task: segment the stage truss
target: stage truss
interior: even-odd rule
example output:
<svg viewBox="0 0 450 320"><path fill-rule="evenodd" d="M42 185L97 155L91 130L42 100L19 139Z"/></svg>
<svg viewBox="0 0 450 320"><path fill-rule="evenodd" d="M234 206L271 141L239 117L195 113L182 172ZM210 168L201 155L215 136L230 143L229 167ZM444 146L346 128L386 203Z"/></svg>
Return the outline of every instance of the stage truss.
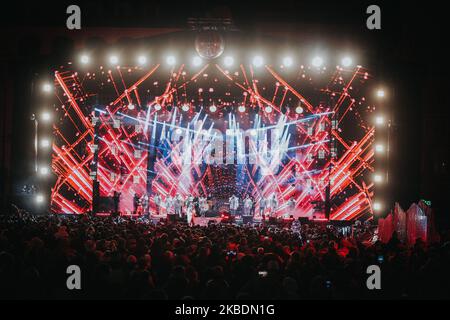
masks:
<svg viewBox="0 0 450 320"><path fill-rule="evenodd" d="M330 191L331 220L350 220L360 217L370 218L372 214L374 142L374 127L371 121L375 108L368 97L371 77L363 67L345 68L316 68L300 65L292 69L267 65L258 68L243 64L228 68L214 61L197 68L181 64L171 67L161 64L125 67L98 66L85 70L75 70L73 63L55 71L55 91L58 120L54 124L54 135L52 168L57 177L51 196L51 211L58 213L83 213L92 210L93 181L98 180L100 196L109 197L116 191L122 192L121 211L132 212L132 194L159 193L164 198L169 195L208 195L225 198L235 193L242 197L249 194L258 202L260 198L276 194L280 204L277 215L292 214L297 217L319 215L317 205L327 200L327 187ZM195 157L202 157L214 139L204 139L205 135L211 137L212 129L218 129L231 135L236 144L233 149L236 158L248 148L248 154L265 155L257 165L235 162L227 164L209 164ZM266 142L254 144L250 140L239 145L237 129L262 131ZM278 128L280 133L277 139L267 142L269 128ZM295 199L295 210L288 209L289 198ZM173 141L174 133L183 135L184 139Z"/></svg>

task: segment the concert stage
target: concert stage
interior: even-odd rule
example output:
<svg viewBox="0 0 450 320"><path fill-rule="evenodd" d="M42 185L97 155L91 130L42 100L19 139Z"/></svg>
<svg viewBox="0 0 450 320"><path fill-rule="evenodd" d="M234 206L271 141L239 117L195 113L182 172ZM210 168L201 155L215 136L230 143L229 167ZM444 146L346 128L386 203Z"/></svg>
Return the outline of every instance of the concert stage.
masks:
<svg viewBox="0 0 450 320"><path fill-rule="evenodd" d="M55 111L52 150L52 169L56 176L49 201L52 213L121 212L126 214L176 210L191 211L198 205L200 209L230 212L232 202L241 211L247 210L253 214L267 214L273 217L329 217L333 220L369 219L377 208L373 203L374 187L374 102L372 98L371 76L363 66L345 65L327 66L320 60L292 62L293 56L279 66L275 57L256 55L249 60L234 58L226 51L211 59L173 54L155 54L151 61L142 56L136 61L127 60L124 54L111 54L105 62L97 60L85 65L77 60L55 69L54 86ZM230 200L234 194L238 200Z"/></svg>

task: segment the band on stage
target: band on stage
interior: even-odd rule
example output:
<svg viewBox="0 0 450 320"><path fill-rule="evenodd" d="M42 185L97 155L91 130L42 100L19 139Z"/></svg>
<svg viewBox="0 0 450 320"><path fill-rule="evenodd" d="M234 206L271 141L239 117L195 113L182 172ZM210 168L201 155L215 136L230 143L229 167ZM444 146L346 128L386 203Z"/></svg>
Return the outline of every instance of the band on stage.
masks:
<svg viewBox="0 0 450 320"><path fill-rule="evenodd" d="M140 195L134 192L133 199L133 215L147 216L154 216L159 217L165 214L169 220L184 219L192 226L195 217L206 217L207 213L219 210L211 196L190 196L184 197L178 193L173 197L169 195L163 199L160 194L156 193L152 195L146 194ZM252 222L258 207L258 213L263 221L269 218L277 217L277 212L281 209L277 194L273 193L266 197L260 196L257 202L254 197L250 195L245 195L242 199L234 194L223 204L228 210L231 217L236 217L243 218L245 222ZM287 218L295 210L296 200L291 197L283 206L285 212L283 216ZM120 192L114 191L113 195L114 205L114 212L118 215L121 195Z"/></svg>

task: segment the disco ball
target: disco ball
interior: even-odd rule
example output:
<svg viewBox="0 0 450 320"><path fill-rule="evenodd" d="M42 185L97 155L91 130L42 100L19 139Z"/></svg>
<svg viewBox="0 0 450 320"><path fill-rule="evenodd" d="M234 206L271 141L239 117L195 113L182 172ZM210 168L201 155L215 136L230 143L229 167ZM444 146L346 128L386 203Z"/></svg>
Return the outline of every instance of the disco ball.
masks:
<svg viewBox="0 0 450 320"><path fill-rule="evenodd" d="M198 34L195 40L195 48L200 57L204 59L214 59L219 57L223 53L225 45L223 37L217 32L211 31L203 32Z"/></svg>

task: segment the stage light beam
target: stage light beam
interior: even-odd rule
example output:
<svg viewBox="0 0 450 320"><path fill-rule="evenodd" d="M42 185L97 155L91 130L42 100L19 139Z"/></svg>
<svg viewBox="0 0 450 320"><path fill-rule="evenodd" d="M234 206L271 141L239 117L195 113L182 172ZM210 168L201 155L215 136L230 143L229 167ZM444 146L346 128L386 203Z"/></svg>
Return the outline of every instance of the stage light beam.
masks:
<svg viewBox="0 0 450 320"><path fill-rule="evenodd" d="M41 116L41 120L45 121L46 122L47 122L51 120L51 114L48 112L43 112Z"/></svg>
<svg viewBox="0 0 450 320"><path fill-rule="evenodd" d="M46 148L48 148L50 145L51 144L49 140L47 139L42 139L41 142L41 147Z"/></svg>
<svg viewBox="0 0 450 320"><path fill-rule="evenodd" d="M384 180L383 179L382 175L378 174L375 174L374 177L374 182L376 183L380 183Z"/></svg>
<svg viewBox="0 0 450 320"><path fill-rule="evenodd" d="M36 203L41 204L43 203L45 199L43 195L42 194L38 194L35 199L36 201Z"/></svg>
<svg viewBox="0 0 450 320"><path fill-rule="evenodd" d="M50 93L52 90L52 85L49 83L44 83L42 87L43 92L48 93Z"/></svg>
<svg viewBox="0 0 450 320"><path fill-rule="evenodd" d="M375 119L375 121L376 125L380 126L384 124L384 120L385 121L383 116L377 116Z"/></svg>
<svg viewBox="0 0 450 320"><path fill-rule="evenodd" d="M147 62L147 57L143 55L139 55L141 56L138 56L137 60L139 65L145 65Z"/></svg>
<svg viewBox="0 0 450 320"><path fill-rule="evenodd" d="M323 62L323 58L319 56L317 56L313 58L312 63L313 66L318 68L322 66L324 61Z"/></svg>
<svg viewBox="0 0 450 320"><path fill-rule="evenodd" d="M376 202L375 203L374 201L373 206L374 211L380 211L382 207L381 204L382 203Z"/></svg>
<svg viewBox="0 0 450 320"><path fill-rule="evenodd" d="M88 55L84 54L80 56L80 62L83 64L88 64L90 61L90 57Z"/></svg>
<svg viewBox="0 0 450 320"><path fill-rule="evenodd" d="M40 175L45 176L49 174L49 168L47 167L41 167L39 170Z"/></svg>
<svg viewBox="0 0 450 320"><path fill-rule="evenodd" d="M264 59L260 56L256 56L254 57L252 62L255 67L261 67L264 63Z"/></svg>
<svg viewBox="0 0 450 320"><path fill-rule="evenodd" d="M210 112L214 113L215 112L217 111L217 107L215 105L211 105L209 108Z"/></svg>
<svg viewBox="0 0 450 320"><path fill-rule="evenodd" d="M293 61L292 57L288 56L287 56L283 58L283 66L286 67L291 67L293 65Z"/></svg>
<svg viewBox="0 0 450 320"><path fill-rule="evenodd" d="M230 56L226 56L224 59L224 63L226 67L231 67L234 63L234 58Z"/></svg>
<svg viewBox="0 0 450 320"><path fill-rule="evenodd" d="M113 65L117 65L119 61L119 60L118 56L114 55L111 55L109 58L109 62Z"/></svg>
<svg viewBox="0 0 450 320"><path fill-rule="evenodd" d="M227 129L226 131L226 135L229 136L233 136L235 131L231 129Z"/></svg>
<svg viewBox="0 0 450 320"><path fill-rule="evenodd" d="M197 56L195 56L192 61L193 65L196 67L200 66L202 63L203 62L201 58Z"/></svg>
<svg viewBox="0 0 450 320"><path fill-rule="evenodd" d="M170 66L171 66L175 65L176 61L175 57L171 55L166 58L166 63Z"/></svg>
<svg viewBox="0 0 450 320"><path fill-rule="evenodd" d="M353 62L351 57L347 56L343 58L342 61L341 60L343 66L345 67L349 67L351 66Z"/></svg>
<svg viewBox="0 0 450 320"><path fill-rule="evenodd" d="M380 153L384 152L384 145L380 144L377 144L375 147L375 151L378 153Z"/></svg>

